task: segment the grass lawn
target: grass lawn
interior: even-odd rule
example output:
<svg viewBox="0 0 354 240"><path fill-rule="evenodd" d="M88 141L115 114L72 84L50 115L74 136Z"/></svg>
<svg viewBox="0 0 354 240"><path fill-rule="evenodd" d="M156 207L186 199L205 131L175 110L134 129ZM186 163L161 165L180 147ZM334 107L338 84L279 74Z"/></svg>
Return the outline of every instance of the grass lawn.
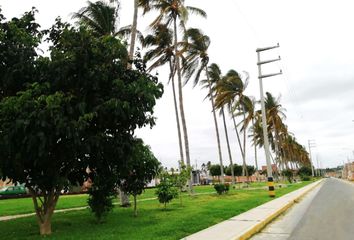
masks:
<svg viewBox="0 0 354 240"><path fill-rule="evenodd" d="M231 191L226 195L219 196L215 194L204 194L191 197L187 196L183 199L184 205L180 207L179 200L174 200L165 211L157 200L151 200L138 203L139 216L135 218L131 208L124 208L116 207L111 214L108 215L106 223L97 225L89 210L85 210L54 214L52 221L53 233L48 239L127 239L131 240L166 239L181 239L181 238L255 207L270 200L265 190L259 189L254 190L238 189ZM39 239L38 228L35 216L25 218L0 222L0 230L1 236L6 236L6 239ZM311 182L304 182L277 189L276 193L278 197L306 185ZM77 196L71 197L63 198L60 206L65 206L65 204L79 203L85 203L85 196ZM198 187L196 192L207 192L213 188L208 186L206 187ZM151 189L146 192L146 196L152 197L154 190ZM0 211L7 208L1 205ZM10 202L15 200L5 200Z"/></svg>
<svg viewBox="0 0 354 240"><path fill-rule="evenodd" d="M31 198L22 198L18 199L12 199L0 200L0 216L6 216L19 214L30 213L34 212L33 202ZM81 194L79 195L64 195L60 197L56 209L62 209L87 206L87 200L88 194ZM156 198L155 189L146 189L144 193L137 198L140 200L145 199ZM194 188L196 193L208 193L215 192L213 186L198 186ZM265 187L265 183L252 183L249 188L261 187ZM236 189L240 187L239 184ZM114 201L117 202L117 200Z"/></svg>

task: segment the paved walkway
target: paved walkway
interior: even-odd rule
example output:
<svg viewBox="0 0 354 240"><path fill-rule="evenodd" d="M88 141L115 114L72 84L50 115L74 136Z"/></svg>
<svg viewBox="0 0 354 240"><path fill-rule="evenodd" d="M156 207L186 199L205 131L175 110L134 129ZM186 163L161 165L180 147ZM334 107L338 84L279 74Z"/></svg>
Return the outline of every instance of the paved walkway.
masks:
<svg viewBox="0 0 354 240"><path fill-rule="evenodd" d="M184 240L224 240L247 239L260 230L267 224L286 210L307 193L323 181L321 180L314 183L312 183L302 188L287 194L281 197L266 203L251 210L234 217L189 236L182 239Z"/></svg>

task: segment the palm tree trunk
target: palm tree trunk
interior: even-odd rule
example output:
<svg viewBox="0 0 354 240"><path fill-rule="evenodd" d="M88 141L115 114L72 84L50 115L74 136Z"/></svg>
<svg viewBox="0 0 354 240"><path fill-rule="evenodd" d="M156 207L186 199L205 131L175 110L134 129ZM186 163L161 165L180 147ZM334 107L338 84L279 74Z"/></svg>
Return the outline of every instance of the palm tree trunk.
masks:
<svg viewBox="0 0 354 240"><path fill-rule="evenodd" d="M254 148L255 158L256 174L257 181L259 180L258 177L258 163L257 154L257 150L256 139L254 135ZM254 118L252 118L252 123L253 127L255 125Z"/></svg>
<svg viewBox="0 0 354 240"><path fill-rule="evenodd" d="M133 21L131 29L131 34L129 54L129 58L132 60L134 56L135 43L136 39L137 31L137 27L138 9L138 4L139 0L134 0L134 8Z"/></svg>
<svg viewBox="0 0 354 240"><path fill-rule="evenodd" d="M177 102L175 84L174 79L175 73L174 71L172 62L170 62L171 79L173 95L174 104L175 112L177 127L178 136L179 146L180 156L180 160L183 165L185 165L183 150L182 141L181 131L178 110Z"/></svg>
<svg viewBox="0 0 354 240"><path fill-rule="evenodd" d="M235 184L235 180L233 165L232 157L230 147L228 133L226 123L224 111L224 108L222 108L221 111L222 114L224 127L226 140L227 144L228 151L230 163L232 178L232 184Z"/></svg>
<svg viewBox="0 0 354 240"><path fill-rule="evenodd" d="M181 118L183 132L184 136L185 152L187 167L191 167L190 160L189 146L188 135L185 116L184 111L183 101L182 80L180 64L178 53L177 44L177 25L176 16L174 19L174 42L175 58L177 70L178 80L179 101L180 114ZM193 180L193 174L191 170L190 174L190 178L188 182L189 188L189 192L193 194L193 184L192 186Z"/></svg>
<svg viewBox="0 0 354 240"><path fill-rule="evenodd" d="M215 128L217 141L218 149L219 160L220 164L221 178L221 182L224 183L224 171L222 155L221 148L219 131L218 130L218 124L216 115L214 99L212 93L211 84L209 79L209 75L207 71L207 67L206 65L205 69L208 82L210 99L211 100L212 108L213 115ZM233 166L232 168L232 174L233 172ZM234 175L233 177L233 182L234 180Z"/></svg>
<svg viewBox="0 0 354 240"><path fill-rule="evenodd" d="M244 150L242 146L241 141L238 130L235 118L233 114L232 113L232 117L235 130L238 142L238 143L241 153L243 164L242 176L243 174L244 176L244 163L246 162L245 159L245 155Z"/></svg>
<svg viewBox="0 0 354 240"><path fill-rule="evenodd" d="M249 178L247 166L246 161L246 130L247 130L246 126L244 126L243 143L243 151L244 149L243 154L243 175L247 177L247 182L249 182ZM243 113L244 120L245 122L245 113Z"/></svg>

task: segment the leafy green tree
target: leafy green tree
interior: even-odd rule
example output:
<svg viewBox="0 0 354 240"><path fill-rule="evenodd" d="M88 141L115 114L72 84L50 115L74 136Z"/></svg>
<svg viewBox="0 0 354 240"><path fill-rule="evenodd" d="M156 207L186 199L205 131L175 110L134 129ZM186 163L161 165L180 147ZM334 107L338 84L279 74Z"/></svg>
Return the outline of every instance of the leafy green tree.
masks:
<svg viewBox="0 0 354 240"><path fill-rule="evenodd" d="M181 162L180 163L180 172L175 174L174 175L174 185L178 188L179 192L180 204L183 205L182 198L182 192L185 191L185 188L190 177L190 175L191 169Z"/></svg>
<svg viewBox="0 0 354 240"><path fill-rule="evenodd" d="M121 185L121 189L125 192L131 194L134 198L134 216L137 216L137 195L140 195L144 190L147 184L155 178L159 172L160 168L160 162L156 158L151 151L149 146L145 145L141 139L135 139L133 146L132 153L129 159L126 163L128 169L122 175Z"/></svg>
<svg viewBox="0 0 354 240"><path fill-rule="evenodd" d="M115 188L115 178L107 168L106 170L107 174L100 174L96 176L90 173L91 180L93 181L93 185L89 188L88 192L89 192L88 204L92 212L95 216L98 223L102 223L104 219L107 215L113 208L113 200L116 194Z"/></svg>
<svg viewBox="0 0 354 240"><path fill-rule="evenodd" d="M91 30L84 28L76 28L57 20L54 26L48 30L40 32L34 18L35 9L20 17L7 21L0 16L0 46L1 50L0 79L1 96L0 107L0 170L2 179L8 178L15 182L25 183L32 197L41 235L51 234L51 219L61 191L70 184L77 185L88 179L87 169L88 167L95 186L100 188L105 175L113 175L117 181L124 170L123 166L130 154L135 129L147 125L154 126L153 108L157 98L161 97L163 88L156 78L146 73L141 60L135 60L136 70L127 69L128 54L124 45L117 39L112 36L96 37ZM51 44L47 56L39 56L36 50L44 35Z"/></svg>
<svg viewBox="0 0 354 240"><path fill-rule="evenodd" d="M242 166L240 165L234 164L233 167L234 171L234 175L237 176L242 176ZM232 175L231 171L230 166L226 168L226 172L225 170L226 175L231 176L232 176Z"/></svg>
<svg viewBox="0 0 354 240"><path fill-rule="evenodd" d="M209 169L210 175L215 176L216 176L220 177L221 175L220 165L218 164L212 164L214 165L210 165Z"/></svg>
<svg viewBox="0 0 354 240"><path fill-rule="evenodd" d="M305 166L301 167L298 171L298 175L301 176L310 176L312 175L312 171L310 167Z"/></svg>
<svg viewBox="0 0 354 240"><path fill-rule="evenodd" d="M164 208L166 209L167 203L168 203L178 196L178 191L174 185L174 183L172 177L166 172L160 175L160 184L158 185L157 186L156 194L160 203L164 204Z"/></svg>

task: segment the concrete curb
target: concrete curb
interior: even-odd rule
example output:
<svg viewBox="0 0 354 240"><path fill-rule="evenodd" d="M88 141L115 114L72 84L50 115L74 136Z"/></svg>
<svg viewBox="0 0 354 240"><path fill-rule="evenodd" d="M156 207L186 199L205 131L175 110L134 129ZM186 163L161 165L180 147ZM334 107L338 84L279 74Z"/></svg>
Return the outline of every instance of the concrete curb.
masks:
<svg viewBox="0 0 354 240"><path fill-rule="evenodd" d="M252 227L253 228L244 233L239 237L234 239L241 240L246 240L262 230L263 228L280 215L286 211L296 203L308 193L311 191L320 184L323 180L322 178L321 180L314 182L314 185L312 186L304 192L299 195L285 205L281 207L278 211L275 212L259 223Z"/></svg>
<svg viewBox="0 0 354 240"><path fill-rule="evenodd" d="M297 202L309 192L319 185L322 181L322 179L296 190L266 203L241 214L193 234L182 239L185 240L212 240L216 239L221 240L245 240L257 233L273 220L288 209Z"/></svg>

